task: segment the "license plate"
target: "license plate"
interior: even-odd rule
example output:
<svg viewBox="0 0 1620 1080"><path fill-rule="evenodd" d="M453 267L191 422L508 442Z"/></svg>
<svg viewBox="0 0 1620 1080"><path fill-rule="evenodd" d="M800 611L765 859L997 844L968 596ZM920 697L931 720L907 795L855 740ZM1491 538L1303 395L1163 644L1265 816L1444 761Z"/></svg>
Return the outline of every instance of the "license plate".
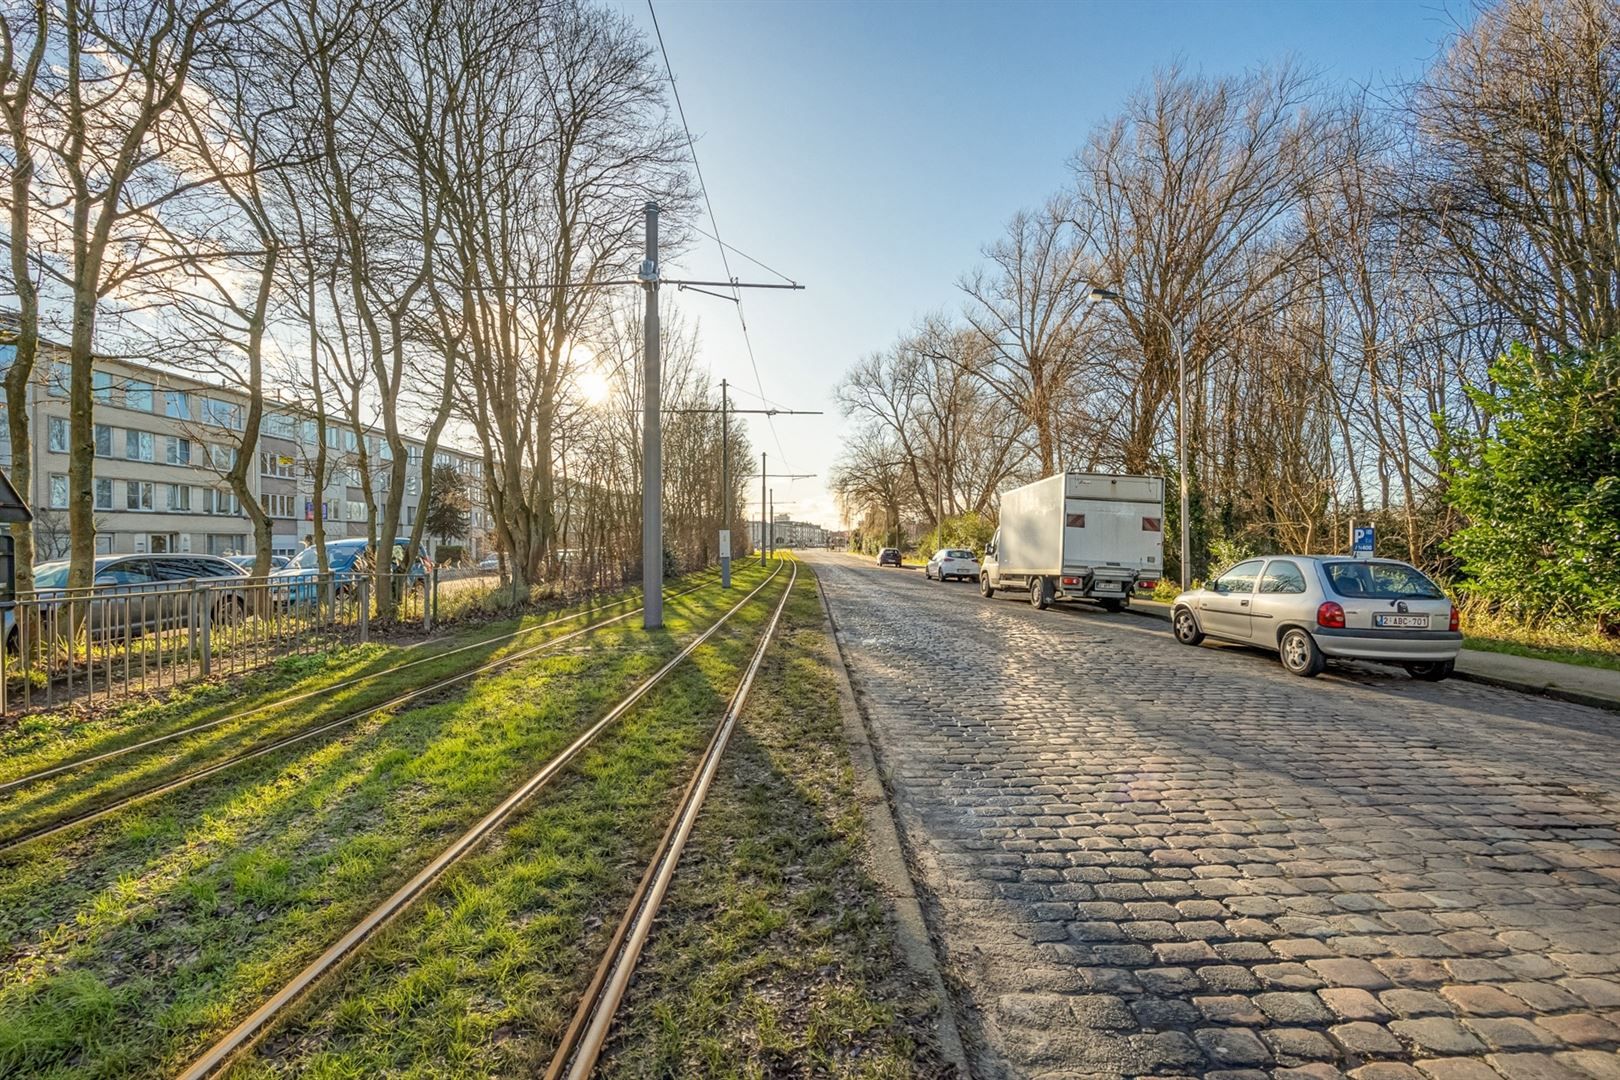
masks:
<svg viewBox="0 0 1620 1080"><path fill-rule="evenodd" d="M1111 581L1099 581L1094 586L1094 592L1124 592L1124 586L1120 583Z"/></svg>
<svg viewBox="0 0 1620 1080"><path fill-rule="evenodd" d="M1374 627L1413 629L1426 629L1429 625L1429 616L1425 615L1395 614L1374 614L1373 619Z"/></svg>

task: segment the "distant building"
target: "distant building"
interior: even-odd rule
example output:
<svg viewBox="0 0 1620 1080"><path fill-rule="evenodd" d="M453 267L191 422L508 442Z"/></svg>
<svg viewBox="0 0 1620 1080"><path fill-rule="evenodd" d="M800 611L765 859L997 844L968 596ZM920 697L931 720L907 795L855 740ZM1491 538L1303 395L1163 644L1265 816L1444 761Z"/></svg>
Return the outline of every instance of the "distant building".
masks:
<svg viewBox="0 0 1620 1080"><path fill-rule="evenodd" d="M98 358L94 365L93 400L95 458L93 497L97 553L197 552L215 554L253 554L253 525L223 479L239 451L249 398L239 391L129 361ZM365 435L371 485L362 485L359 464L360 440L349 426L329 421L323 433L308 408L267 397L248 487L272 519L272 552L291 556L313 531L316 501L320 500L328 538L364 536L373 507L379 519L393 454L379 432ZM30 491L20 493L36 511L35 534L39 561L67 556L69 487L68 354L64 347L43 341L29 391L34 458ZM468 540L461 542L475 559L481 554L489 524L480 457L441 446L434 460L450 464L465 476L472 509ZM408 530L421 512L421 441L409 438L401 529ZM4 412L0 410L0 466L11 467L11 442ZM326 483L317 485L314 466L320 439L327 445ZM14 360L15 346L0 343L0 373Z"/></svg>
<svg viewBox="0 0 1620 1080"><path fill-rule="evenodd" d="M827 529L812 523L795 521L782 517L777 517L772 530L772 546L780 548L817 548L827 546ZM750 522L750 538L753 546L757 551L762 545L761 522L757 519Z"/></svg>

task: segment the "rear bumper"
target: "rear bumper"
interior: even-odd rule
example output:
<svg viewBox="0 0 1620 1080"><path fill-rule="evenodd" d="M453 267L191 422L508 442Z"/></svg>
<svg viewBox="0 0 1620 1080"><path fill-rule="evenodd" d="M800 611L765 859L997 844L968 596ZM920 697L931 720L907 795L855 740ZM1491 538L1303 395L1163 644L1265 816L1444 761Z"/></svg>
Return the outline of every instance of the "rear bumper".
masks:
<svg viewBox="0 0 1620 1080"><path fill-rule="evenodd" d="M1318 646L1326 656L1337 658L1379 660L1399 662L1408 661L1426 662L1455 659L1462 649L1463 634L1454 631L1398 630L1377 631L1315 627L1310 630Z"/></svg>

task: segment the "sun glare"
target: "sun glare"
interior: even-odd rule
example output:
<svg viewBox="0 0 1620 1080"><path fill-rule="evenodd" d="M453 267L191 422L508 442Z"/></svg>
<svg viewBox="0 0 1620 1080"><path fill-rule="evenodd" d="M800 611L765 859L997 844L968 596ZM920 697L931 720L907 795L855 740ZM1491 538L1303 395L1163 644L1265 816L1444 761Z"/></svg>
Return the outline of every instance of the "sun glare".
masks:
<svg viewBox="0 0 1620 1080"><path fill-rule="evenodd" d="M577 389L584 401L592 405L600 405L607 401L611 390L609 381L605 374L593 365L581 372L577 379Z"/></svg>

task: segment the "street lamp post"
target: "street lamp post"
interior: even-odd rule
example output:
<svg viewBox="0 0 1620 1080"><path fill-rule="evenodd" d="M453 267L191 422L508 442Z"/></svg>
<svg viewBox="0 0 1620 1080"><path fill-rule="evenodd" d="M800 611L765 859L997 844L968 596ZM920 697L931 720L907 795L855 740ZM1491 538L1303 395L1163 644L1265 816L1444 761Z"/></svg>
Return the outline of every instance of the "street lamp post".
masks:
<svg viewBox="0 0 1620 1080"><path fill-rule="evenodd" d="M1179 482L1180 582L1181 590L1186 591L1190 584L1190 549L1189 490L1186 445L1186 373L1184 352L1179 335L1166 315L1143 304L1135 304L1137 310L1154 316L1164 325L1176 353L1178 371L1177 408L1177 451ZM1124 307L1127 299L1119 293L1093 286L1088 289L1086 301L1112 300Z"/></svg>

